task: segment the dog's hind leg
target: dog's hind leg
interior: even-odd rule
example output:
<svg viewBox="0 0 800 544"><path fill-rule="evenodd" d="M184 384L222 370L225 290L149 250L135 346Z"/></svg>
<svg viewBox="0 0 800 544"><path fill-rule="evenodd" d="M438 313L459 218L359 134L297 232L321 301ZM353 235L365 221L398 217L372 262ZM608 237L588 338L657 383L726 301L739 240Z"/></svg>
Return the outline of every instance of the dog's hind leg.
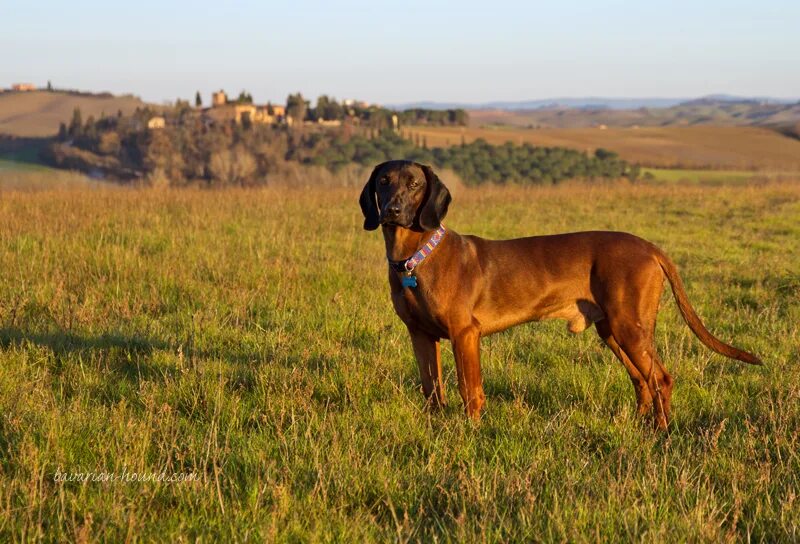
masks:
<svg viewBox="0 0 800 544"><path fill-rule="evenodd" d="M422 382L423 392L431 408L439 408L445 404L444 388L439 339L425 332L408 327Z"/></svg>
<svg viewBox="0 0 800 544"><path fill-rule="evenodd" d="M649 259L629 262L627 267L623 267L614 271L613 281L608 282L605 289L600 293L602 302L601 306L607 321L607 329L603 331L604 325L597 329L599 333L610 333L617 344L623 361L627 358L637 372L634 383L635 387L644 381L651 400L655 426L660 429L666 429L669 423L671 393L673 385L673 379L666 370L656 352L654 342L656 319L660 300L663 289L663 273L656 261ZM629 372L634 380L634 374L629 367ZM640 410L644 407L640 404Z"/></svg>
<svg viewBox="0 0 800 544"><path fill-rule="evenodd" d="M655 350L652 328L645 329L640 322L634 319L625 319L610 323L613 336L618 342L623 354L630 360L645 380L652 398L654 421L657 428L665 430L669 424L670 404L673 382L672 378L662 364Z"/></svg>
<svg viewBox="0 0 800 544"><path fill-rule="evenodd" d="M645 416L652 408L653 399L648 386L646 378L642 376L638 369L622 350L613 335L607 320L603 319L595 323L596 329L598 334L603 341L620 361L621 361L628 373L635 391L637 400L637 412L639 416Z"/></svg>
<svg viewBox="0 0 800 544"><path fill-rule="evenodd" d="M661 429L660 418L665 421L664 427L669 424L671 411L671 397L674 383L672 377L666 369L655 349L653 344L652 353L652 358L655 363L659 376L657 384L658 388L657 404L655 405L656 411L656 423Z"/></svg>

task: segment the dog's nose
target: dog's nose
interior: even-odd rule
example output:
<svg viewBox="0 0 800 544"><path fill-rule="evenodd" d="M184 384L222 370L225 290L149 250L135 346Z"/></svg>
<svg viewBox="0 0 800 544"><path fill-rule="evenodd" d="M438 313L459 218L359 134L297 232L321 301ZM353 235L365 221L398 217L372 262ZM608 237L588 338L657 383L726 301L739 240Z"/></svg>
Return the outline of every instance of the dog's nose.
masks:
<svg viewBox="0 0 800 544"><path fill-rule="evenodd" d="M385 212L388 217L396 217L399 215L400 211L400 206L396 204L389 204L386 209Z"/></svg>

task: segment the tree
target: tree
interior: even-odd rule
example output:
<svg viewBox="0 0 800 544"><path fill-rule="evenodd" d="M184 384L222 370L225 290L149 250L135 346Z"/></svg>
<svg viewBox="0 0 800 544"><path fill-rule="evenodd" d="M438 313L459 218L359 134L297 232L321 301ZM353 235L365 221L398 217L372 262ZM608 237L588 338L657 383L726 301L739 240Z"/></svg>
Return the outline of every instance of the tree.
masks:
<svg viewBox="0 0 800 544"><path fill-rule="evenodd" d="M326 95L322 95L318 97L316 106L311 113L310 116L313 120L340 120L344 118L344 110L340 104L334 98L330 98Z"/></svg>
<svg viewBox="0 0 800 544"><path fill-rule="evenodd" d="M52 81L48 80L47 85L47 91L53 91L53 87L51 82Z"/></svg>
<svg viewBox="0 0 800 544"><path fill-rule="evenodd" d="M316 107L309 111L309 116L311 120L325 120L325 110L328 105L328 99L327 95L320 95L317 100Z"/></svg>
<svg viewBox="0 0 800 544"><path fill-rule="evenodd" d="M236 103L241 104L252 104L253 100L252 95L243 90L242 90L239 95L235 101Z"/></svg>
<svg viewBox="0 0 800 544"><path fill-rule="evenodd" d="M83 137L84 137L89 141L88 145L93 152L94 143L97 139L98 135L97 126L94 117L90 115L87 119L82 132Z"/></svg>
<svg viewBox="0 0 800 544"><path fill-rule="evenodd" d="M80 136L82 133L83 125L81 111L79 107L76 107L73 111L72 119L69 125L68 132L69 136L73 138Z"/></svg>
<svg viewBox="0 0 800 544"><path fill-rule="evenodd" d="M244 130L248 130L252 129L253 123L252 119L251 118L250 112L243 112L241 116L241 125Z"/></svg>
<svg viewBox="0 0 800 544"><path fill-rule="evenodd" d="M109 131L100 133L97 149L100 154L107 155L116 155L119 153L121 145L119 134L114 131Z"/></svg>
<svg viewBox="0 0 800 544"><path fill-rule="evenodd" d="M595 156L599 159L603 160L608 159L616 159L618 156L618 154L612 151L607 150L603 148L597 148L595 151Z"/></svg>
<svg viewBox="0 0 800 544"><path fill-rule="evenodd" d="M295 94L290 94L287 99L286 111L287 115L292 117L295 122L301 123L305 120L308 107L308 104L300 92Z"/></svg>
<svg viewBox="0 0 800 544"><path fill-rule="evenodd" d="M454 124L462 126L467 126L469 122L469 114L463 109L455 109L454 118Z"/></svg>
<svg viewBox="0 0 800 544"><path fill-rule="evenodd" d="M143 162L145 170L152 173L158 171L166 177L171 184L179 185L183 180L183 171L185 166L182 155L176 147L177 143L167 136L164 131L154 131L149 134L144 143Z"/></svg>
<svg viewBox="0 0 800 544"><path fill-rule="evenodd" d="M195 106L198 108L202 107L202 99L201 95L199 91L197 91L195 97Z"/></svg>
<svg viewBox="0 0 800 544"><path fill-rule="evenodd" d="M174 116L178 119L180 123L184 123L188 119L193 117L194 111L190 105L189 101L185 100L177 99L174 106L173 110Z"/></svg>
<svg viewBox="0 0 800 544"><path fill-rule="evenodd" d="M61 122L59 126L58 139L59 141L63 142L67 140L68 138L68 131L66 126L65 123Z"/></svg>
<svg viewBox="0 0 800 544"><path fill-rule="evenodd" d="M344 118L344 110L342 106L337 102L335 98L329 98L326 96L326 101L322 113L322 118L328 120L340 120ZM318 102L318 110L319 108L319 100Z"/></svg>
<svg viewBox="0 0 800 544"><path fill-rule="evenodd" d="M252 154L242 146L239 145L232 149L226 149L213 153L209 162L209 170L213 181L219 184L226 185L247 185L252 182L252 178L257 172L257 164Z"/></svg>

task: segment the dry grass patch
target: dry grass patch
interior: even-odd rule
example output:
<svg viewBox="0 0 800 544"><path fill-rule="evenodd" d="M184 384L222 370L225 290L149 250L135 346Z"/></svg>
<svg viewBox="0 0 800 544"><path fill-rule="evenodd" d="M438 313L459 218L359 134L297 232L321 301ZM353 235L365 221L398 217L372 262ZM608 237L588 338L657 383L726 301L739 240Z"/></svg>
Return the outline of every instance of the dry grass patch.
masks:
<svg viewBox="0 0 800 544"><path fill-rule="evenodd" d="M726 127L698 126L694 127L674 127L608 128L532 129L453 127L411 127L407 132L424 137L429 147L459 145L463 138L467 143L479 138L498 145L509 141L515 144L529 143L538 146L565 147L592 152L599 147L617 152L624 159L643 166L671 168L706 168L738 170L800 171L800 141L780 134L772 130L754 127Z"/></svg>

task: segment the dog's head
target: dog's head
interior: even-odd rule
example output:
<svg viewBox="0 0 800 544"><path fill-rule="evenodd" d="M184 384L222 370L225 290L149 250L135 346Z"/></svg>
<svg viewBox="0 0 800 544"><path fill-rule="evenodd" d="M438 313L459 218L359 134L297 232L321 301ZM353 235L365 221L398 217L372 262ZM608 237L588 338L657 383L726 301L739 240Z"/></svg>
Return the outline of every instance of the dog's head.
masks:
<svg viewBox="0 0 800 544"><path fill-rule="evenodd" d="M360 205L365 218L364 230L375 230L380 225L394 225L409 229L426 231L438 228L446 215L451 198L449 191L429 166L402 160L394 160L379 164L375 167L360 196Z"/></svg>

